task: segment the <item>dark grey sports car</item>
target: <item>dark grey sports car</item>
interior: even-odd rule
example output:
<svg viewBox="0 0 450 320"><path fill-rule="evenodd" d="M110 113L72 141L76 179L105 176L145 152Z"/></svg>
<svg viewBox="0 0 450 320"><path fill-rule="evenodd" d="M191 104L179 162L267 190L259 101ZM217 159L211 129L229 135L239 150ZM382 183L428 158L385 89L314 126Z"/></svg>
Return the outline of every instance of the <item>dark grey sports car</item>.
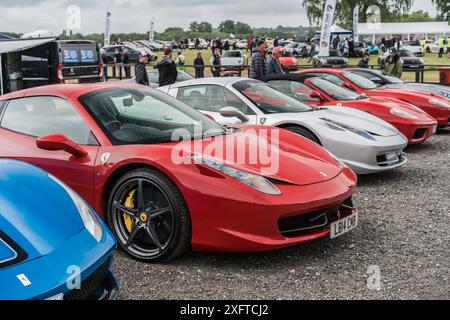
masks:
<svg viewBox="0 0 450 320"><path fill-rule="evenodd" d="M419 57L417 57L411 52L407 50L403 49L401 49L398 53L400 57L403 61L403 69L408 69L412 70L425 68L424 67L424 59ZM384 64L384 63L388 56L389 56L389 52L386 52L386 53L378 58L378 64L382 69Z"/></svg>
<svg viewBox="0 0 450 320"><path fill-rule="evenodd" d="M339 68L344 68L348 66L348 59L339 55L339 53L335 50L330 50L329 55L328 57L320 57L318 54L313 57L313 63L314 67L318 67L322 68L324 67Z"/></svg>

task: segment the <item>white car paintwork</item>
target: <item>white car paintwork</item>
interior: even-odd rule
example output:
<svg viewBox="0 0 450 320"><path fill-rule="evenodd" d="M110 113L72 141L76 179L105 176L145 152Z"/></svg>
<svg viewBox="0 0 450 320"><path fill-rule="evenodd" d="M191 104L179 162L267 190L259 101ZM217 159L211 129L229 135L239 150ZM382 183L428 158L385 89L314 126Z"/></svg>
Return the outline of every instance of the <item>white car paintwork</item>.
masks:
<svg viewBox="0 0 450 320"><path fill-rule="evenodd" d="M320 140L320 144L338 157L358 174L368 174L380 172L400 167L406 164L407 160L403 153L403 149L407 146L407 139L394 127L381 119L362 111L351 108L341 107L322 108L316 111L291 113L275 113L269 114L265 113L243 94L235 89L233 85L241 81L257 81L245 78L203 78L159 88L162 91L176 98L179 89L206 85L224 87L247 106L248 125L261 125L281 127L289 126L293 127L298 126L309 130ZM219 111L204 110L204 104L195 106L196 109L209 116L219 123L227 125L243 124L238 118L223 117ZM379 165L377 157L391 154L400 155L398 161L387 166ZM353 131L343 127L337 128L328 120L371 135L371 140ZM258 81L262 86L267 84Z"/></svg>

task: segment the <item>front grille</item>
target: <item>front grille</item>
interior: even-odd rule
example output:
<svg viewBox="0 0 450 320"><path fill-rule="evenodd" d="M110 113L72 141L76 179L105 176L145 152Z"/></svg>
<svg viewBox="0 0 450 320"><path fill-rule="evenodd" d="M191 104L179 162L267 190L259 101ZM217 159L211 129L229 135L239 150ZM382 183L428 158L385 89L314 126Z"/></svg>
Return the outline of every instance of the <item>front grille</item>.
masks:
<svg viewBox="0 0 450 320"><path fill-rule="evenodd" d="M64 296L64 300L94 300L98 298L94 295L104 284L107 276L110 264L110 259L109 259L101 265L97 270L81 283L81 289L74 289Z"/></svg>
<svg viewBox="0 0 450 320"><path fill-rule="evenodd" d="M322 231L328 229L331 223L340 219L340 217L346 216L346 212L354 210L352 199L348 198L343 204L319 211L316 212L303 214L286 218L279 219L278 224L279 229L282 235L288 238L291 237L296 237Z"/></svg>
<svg viewBox="0 0 450 320"><path fill-rule="evenodd" d="M386 154L379 155L378 154L377 159L378 166L382 167L386 167L390 166L395 165L403 161L404 158L403 157L400 153L388 153Z"/></svg>
<svg viewBox="0 0 450 320"><path fill-rule="evenodd" d="M417 129L413 137L414 140L420 139L424 137L427 131L427 129Z"/></svg>

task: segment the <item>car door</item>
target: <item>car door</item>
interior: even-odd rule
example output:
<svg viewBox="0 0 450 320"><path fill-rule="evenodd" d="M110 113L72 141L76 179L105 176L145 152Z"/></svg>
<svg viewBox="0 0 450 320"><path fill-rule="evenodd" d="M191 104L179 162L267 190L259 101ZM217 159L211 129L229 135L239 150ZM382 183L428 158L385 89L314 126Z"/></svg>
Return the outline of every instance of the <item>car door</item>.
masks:
<svg viewBox="0 0 450 320"><path fill-rule="evenodd" d="M227 107L233 107L237 109L247 116L250 120L245 124L255 125L257 122L257 118L255 112L240 98L230 90L222 86L216 85L196 85L194 86L179 87L176 93L176 98L190 106L207 115L219 123L225 125L229 125L242 124L242 121L236 118L223 117L220 113L220 109Z"/></svg>
<svg viewBox="0 0 450 320"><path fill-rule="evenodd" d="M89 203L94 203L94 190L93 186L94 174L94 167L99 148L99 144L83 119L77 111L70 103L63 99L55 97L47 96L43 97L28 97L12 100L6 103L0 111L0 158L8 158L20 160L42 168L66 183L81 195ZM46 151L37 147L36 138L55 133L63 134L85 150L89 154L83 158L78 158L64 151Z"/></svg>

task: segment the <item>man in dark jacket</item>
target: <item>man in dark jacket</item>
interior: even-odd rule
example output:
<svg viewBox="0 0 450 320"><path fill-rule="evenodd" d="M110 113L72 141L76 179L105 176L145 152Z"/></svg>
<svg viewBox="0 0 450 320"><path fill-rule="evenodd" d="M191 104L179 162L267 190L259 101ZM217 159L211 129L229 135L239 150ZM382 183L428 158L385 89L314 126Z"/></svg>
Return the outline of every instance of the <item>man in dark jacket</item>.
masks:
<svg viewBox="0 0 450 320"><path fill-rule="evenodd" d="M358 62L357 68L361 68L368 69L369 67L370 58L371 58L369 53L365 53L363 57L359 63Z"/></svg>
<svg viewBox="0 0 450 320"><path fill-rule="evenodd" d="M266 58L267 48L267 43L263 40L259 40L257 43L257 47L253 49L252 53L252 57L250 69L250 73L249 77L255 79L259 79L263 77L268 74L268 66Z"/></svg>
<svg viewBox="0 0 450 320"><path fill-rule="evenodd" d="M131 78L131 67L129 66L130 60L129 55L127 50L124 50L123 53L122 61L124 65L125 72L125 76L127 79Z"/></svg>
<svg viewBox="0 0 450 320"><path fill-rule="evenodd" d="M195 78L204 78L204 72L205 66L201 51L197 53L197 57L194 61L195 71Z"/></svg>
<svg viewBox="0 0 450 320"><path fill-rule="evenodd" d="M282 49L279 47L274 47L273 50L272 55L268 62L268 74L271 75L284 74L284 71L282 66L279 60L282 52Z"/></svg>
<svg viewBox="0 0 450 320"><path fill-rule="evenodd" d="M177 67L176 63L172 60L172 49L166 48L164 51L164 55L158 63L156 67L159 71L159 86L164 86L173 84L176 82L178 75Z"/></svg>
<svg viewBox="0 0 450 320"><path fill-rule="evenodd" d="M146 69L146 65L148 62L148 54L145 52L141 52L139 55L139 60L135 68L136 82L138 84L145 85L149 86L149 81L148 74Z"/></svg>
<svg viewBox="0 0 450 320"><path fill-rule="evenodd" d="M213 77L220 77L221 69L221 60L220 49L216 47L213 55L210 59L210 65L213 66L217 66L215 67L211 67L211 71L213 75Z"/></svg>

